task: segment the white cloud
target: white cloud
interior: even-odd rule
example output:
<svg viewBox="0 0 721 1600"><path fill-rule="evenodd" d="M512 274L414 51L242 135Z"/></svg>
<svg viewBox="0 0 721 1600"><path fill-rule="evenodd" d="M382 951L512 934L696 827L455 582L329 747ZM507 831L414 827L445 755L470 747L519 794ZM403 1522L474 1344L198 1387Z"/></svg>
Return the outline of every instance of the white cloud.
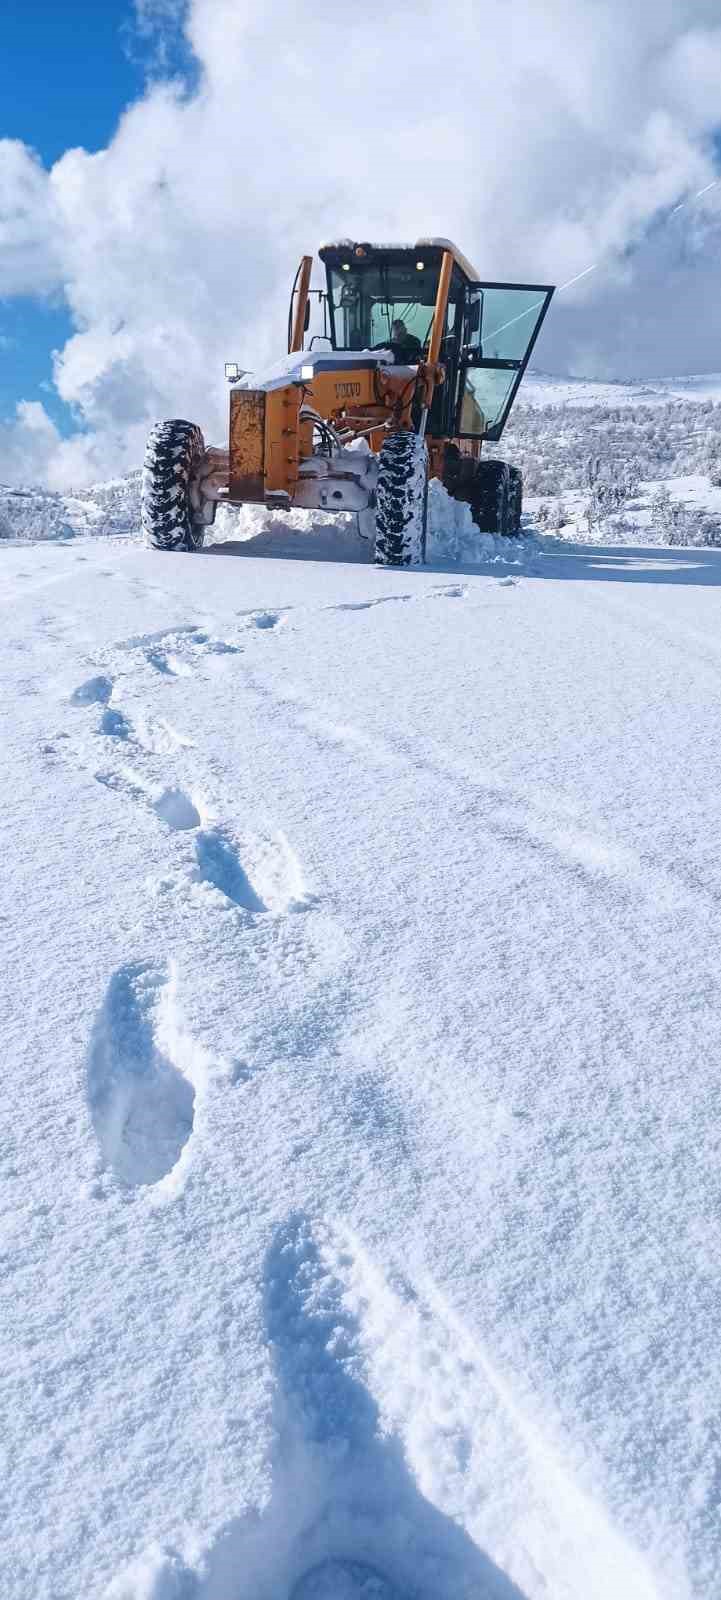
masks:
<svg viewBox="0 0 721 1600"><path fill-rule="evenodd" d="M12 484L46 483L49 468L61 443L61 436L40 402L20 401L17 406L15 416L12 420L0 423L0 482Z"/></svg>
<svg viewBox="0 0 721 1600"><path fill-rule="evenodd" d="M298 256L327 235L403 237L435 232L454 235L484 275L562 282L598 259L604 267L557 303L537 355L545 367L587 362L660 371L721 362L721 323L714 307L720 188L639 249L654 219L714 176L712 141L721 69L717 0L657 0L653 8L620 0L489 0L481 7L453 0L442 10L428 0L371 0L351 14L324 0L302 10L288 0L194 0L188 9L187 37L201 68L197 90L155 84L125 116L106 152L71 151L45 176L31 152L8 140L0 144L0 293L49 292L61 282L77 331L56 360L56 385L87 430L72 443L53 446L45 473L54 481L70 470L83 478L137 463L147 425L159 415L191 415L219 442L227 424L222 361L253 363L284 350L286 296ZM168 6L145 0L143 18L161 31ZM691 306L702 306L710 318L702 341L689 326Z"/></svg>
<svg viewBox="0 0 721 1600"><path fill-rule="evenodd" d="M47 294L60 286L61 266L56 244L56 225L51 187L44 169L34 152L17 140L3 139L0 143L0 297L24 294Z"/></svg>

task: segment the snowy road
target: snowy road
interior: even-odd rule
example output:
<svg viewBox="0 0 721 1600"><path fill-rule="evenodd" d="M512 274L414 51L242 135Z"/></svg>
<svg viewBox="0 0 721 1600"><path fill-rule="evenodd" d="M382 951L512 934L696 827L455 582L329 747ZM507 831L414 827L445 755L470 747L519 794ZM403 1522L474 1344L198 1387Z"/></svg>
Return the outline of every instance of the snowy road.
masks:
<svg viewBox="0 0 721 1600"><path fill-rule="evenodd" d="M99 540L1 550L4 893L2 1219L5 1600L286 1600L302 1573L331 1554L373 1562L414 1600L702 1600L721 1592L719 1514L720 1300L721 553L548 547L524 568L390 573L361 565L260 559L229 549L178 559Z"/></svg>

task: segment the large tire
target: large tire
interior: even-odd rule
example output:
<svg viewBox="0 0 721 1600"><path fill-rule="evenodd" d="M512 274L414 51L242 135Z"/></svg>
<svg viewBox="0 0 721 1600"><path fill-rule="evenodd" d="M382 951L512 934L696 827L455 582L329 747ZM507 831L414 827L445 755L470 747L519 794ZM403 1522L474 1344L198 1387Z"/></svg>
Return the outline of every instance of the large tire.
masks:
<svg viewBox="0 0 721 1600"><path fill-rule="evenodd" d="M507 463L497 460L481 460L478 464L472 486L471 507L474 520L482 531L498 535L506 535L515 530L510 527L511 515L510 502L511 498L510 469Z"/></svg>
<svg viewBox="0 0 721 1600"><path fill-rule="evenodd" d="M147 544L156 550L171 551L197 551L202 547L206 524L198 510L192 504L190 488L193 469L198 466L205 452L203 435L196 425L181 418L155 424L148 438L143 468L141 494L141 518Z"/></svg>
<svg viewBox="0 0 721 1600"><path fill-rule="evenodd" d="M428 488L428 452L424 441L414 432L400 431L389 435L380 451L377 486L376 525L374 559L376 564L390 566L410 566L423 564L425 560Z"/></svg>
<svg viewBox="0 0 721 1600"><path fill-rule="evenodd" d="M516 536L520 535L522 531L522 510L523 488L522 473L518 467L509 466L509 522L508 531L509 535Z"/></svg>

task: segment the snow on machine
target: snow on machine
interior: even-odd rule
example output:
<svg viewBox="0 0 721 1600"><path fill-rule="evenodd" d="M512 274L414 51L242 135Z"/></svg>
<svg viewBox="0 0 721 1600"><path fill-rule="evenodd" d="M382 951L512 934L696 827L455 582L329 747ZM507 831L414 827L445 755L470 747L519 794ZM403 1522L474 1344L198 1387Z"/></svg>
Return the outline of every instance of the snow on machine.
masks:
<svg viewBox="0 0 721 1600"><path fill-rule="evenodd" d="M235 363L225 366L231 386L228 449L206 448L199 426L179 419L158 423L149 436L143 473L142 520L148 544L159 550L200 550L219 502L375 513L373 558L380 565L411 566L425 561L428 477L439 477L451 495L468 503L480 530L511 536L521 531L521 471L500 460L481 457L482 442L497 443L504 428L553 292L553 287L480 281L467 259L448 239L428 238L411 245L378 245L342 240L319 248L326 276L324 289L311 289L312 257L302 257L291 293L287 357L254 382ZM322 310L324 333L314 335L304 350L313 296Z"/></svg>

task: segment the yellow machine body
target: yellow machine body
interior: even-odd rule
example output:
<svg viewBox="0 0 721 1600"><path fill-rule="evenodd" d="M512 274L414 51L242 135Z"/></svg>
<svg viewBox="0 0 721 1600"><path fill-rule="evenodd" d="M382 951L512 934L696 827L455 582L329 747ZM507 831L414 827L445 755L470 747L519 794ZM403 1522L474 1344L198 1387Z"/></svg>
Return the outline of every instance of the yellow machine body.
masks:
<svg viewBox="0 0 721 1600"><path fill-rule="evenodd" d="M229 500L262 503L268 495L287 494L293 502L301 462L313 456L313 421L301 419L301 406L309 404L335 429L366 437L371 451L378 451L393 419L401 426L410 426L411 394L408 377L388 371L369 371L350 366L345 369L317 373L302 386L292 383L273 389L233 389L230 398L229 461Z"/></svg>
<svg viewBox="0 0 721 1600"><path fill-rule="evenodd" d="M335 456L335 469L319 467L320 475L341 480L340 508L357 509L358 500L343 501L342 482L354 476L352 463L337 456L362 437L376 458L390 432L417 431L426 441L429 474L451 482L445 468L452 459L454 492L463 497L463 485L476 470L484 438L494 442L500 435L553 290L543 286L480 283L472 265L450 240L434 239L407 246L355 245L348 241L320 247L328 282L327 291L311 288L312 256L301 257L291 297L288 332L289 361L287 382L282 369L254 388L233 387L230 398L227 498L232 503L247 501L277 506L313 505L308 485L320 456L324 434ZM411 306L415 270L427 274L422 307L426 314L410 360L367 339L377 335L384 283L406 283ZM324 338L329 350L304 349L312 295L324 302ZM366 295L365 323L353 325L353 306L375 271L375 290ZM401 290L389 291L386 312L389 344Z"/></svg>

